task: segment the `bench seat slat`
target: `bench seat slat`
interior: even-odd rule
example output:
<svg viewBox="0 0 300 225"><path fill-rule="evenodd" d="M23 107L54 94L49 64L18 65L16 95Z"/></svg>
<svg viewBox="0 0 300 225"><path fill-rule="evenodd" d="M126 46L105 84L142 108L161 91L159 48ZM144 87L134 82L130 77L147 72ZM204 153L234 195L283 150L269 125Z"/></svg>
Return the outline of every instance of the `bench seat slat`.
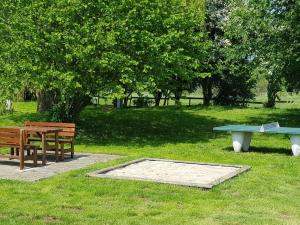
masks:
<svg viewBox="0 0 300 225"><path fill-rule="evenodd" d="M20 135L16 133L4 132L0 132L0 138L4 137L11 138L18 138L19 136Z"/></svg>
<svg viewBox="0 0 300 225"><path fill-rule="evenodd" d="M10 143L0 143L0 147L3 148L19 147L19 145Z"/></svg>
<svg viewBox="0 0 300 225"><path fill-rule="evenodd" d="M20 142L20 138L1 138L0 136L0 143L4 143L19 144Z"/></svg>
<svg viewBox="0 0 300 225"><path fill-rule="evenodd" d="M74 141L70 139L69 139L58 139L58 142L63 143L70 143ZM35 141L40 142L38 141L42 141L41 138L28 138L29 141L33 141L34 142ZM55 142L55 139L47 139L47 142Z"/></svg>

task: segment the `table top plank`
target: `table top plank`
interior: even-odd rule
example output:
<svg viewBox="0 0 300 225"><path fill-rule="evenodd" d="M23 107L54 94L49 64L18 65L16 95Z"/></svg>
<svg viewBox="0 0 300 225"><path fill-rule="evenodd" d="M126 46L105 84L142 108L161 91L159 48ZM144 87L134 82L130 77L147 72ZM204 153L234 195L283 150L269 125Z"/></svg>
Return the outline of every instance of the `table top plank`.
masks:
<svg viewBox="0 0 300 225"><path fill-rule="evenodd" d="M46 133L44 134L51 133L55 133L62 132L63 130L62 128L54 127L29 127L25 126L27 127L4 127L6 128L10 128L21 129L27 131L35 132L40 133Z"/></svg>

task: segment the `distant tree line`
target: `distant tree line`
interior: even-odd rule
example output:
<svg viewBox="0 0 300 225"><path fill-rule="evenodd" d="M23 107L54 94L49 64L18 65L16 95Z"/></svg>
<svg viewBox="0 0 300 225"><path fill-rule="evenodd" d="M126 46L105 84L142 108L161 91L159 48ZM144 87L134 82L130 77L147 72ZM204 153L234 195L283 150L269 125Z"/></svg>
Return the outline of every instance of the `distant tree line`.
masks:
<svg viewBox="0 0 300 225"><path fill-rule="evenodd" d="M297 0L276 0L272 1L238 0L147 0L98 1L80 0L1 0L0 5L0 102L15 98L22 92L25 97L37 97L38 111L49 111L53 120L64 121L74 120L84 107L90 103L92 97L100 93L115 99L125 107L132 93L141 94L146 91L154 95L156 106L164 98L174 95L178 105L184 91L192 92L201 86L204 99L202 104L232 105L251 100L255 97L254 88L258 79L268 79L268 107L274 106L278 92L283 88L293 91L298 91L300 87L299 68L300 57L299 50L299 14L300 6Z"/></svg>

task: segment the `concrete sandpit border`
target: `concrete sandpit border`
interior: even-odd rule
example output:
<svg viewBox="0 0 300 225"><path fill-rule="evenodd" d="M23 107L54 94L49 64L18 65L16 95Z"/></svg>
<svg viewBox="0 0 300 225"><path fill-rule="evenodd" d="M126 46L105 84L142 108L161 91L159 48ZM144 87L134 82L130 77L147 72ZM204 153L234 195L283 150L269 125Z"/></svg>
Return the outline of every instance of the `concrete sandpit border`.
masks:
<svg viewBox="0 0 300 225"><path fill-rule="evenodd" d="M223 182L251 169L251 166L235 165L224 164L212 163L199 162L183 161L164 159L150 158L142 158L136 160L130 161L126 163L95 171L87 174L87 175L91 177L106 178L126 180L130 180L143 181L154 182L168 184L172 184L186 186L202 188L206 189L210 189L215 186ZM112 176L108 174L111 171L124 168L131 165L136 164L143 162L144 161L151 161L168 162L186 164L191 164L205 166L210 166L215 167L213 166L224 167L237 168L236 170L225 175L220 177L221 178L216 179L212 182L206 183L192 182L188 182L174 181L170 182L163 179L152 179L139 177L121 176Z"/></svg>

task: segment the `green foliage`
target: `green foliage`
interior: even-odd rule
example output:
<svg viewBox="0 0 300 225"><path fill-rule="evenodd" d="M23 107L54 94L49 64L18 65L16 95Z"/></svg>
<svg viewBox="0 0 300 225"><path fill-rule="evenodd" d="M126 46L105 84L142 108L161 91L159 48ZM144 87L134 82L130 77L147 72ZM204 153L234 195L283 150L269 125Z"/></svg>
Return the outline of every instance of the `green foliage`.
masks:
<svg viewBox="0 0 300 225"><path fill-rule="evenodd" d="M257 78L262 77L268 81L268 106L273 106L278 92L285 86L292 91L298 91L300 86L299 73L299 22L300 2L293 0L276 1L236 0L209 1L195 0L124 0L120 1L56 0L3 0L0 4L0 103L12 98L25 87L31 87L33 92L55 92L54 106L51 110L54 120L74 120L83 107L90 103L90 98L99 93L114 98L124 99L124 103L133 92L137 93L147 91L161 97L175 94L178 103L183 90L192 91L197 85L202 84L204 96L210 100L213 96L213 89L217 98L216 102L220 104L231 104L253 98L253 89ZM76 105L76 99L81 103Z"/></svg>
<svg viewBox="0 0 300 225"><path fill-rule="evenodd" d="M285 48L283 49L285 52L285 63L283 69L283 74L286 81L286 85L289 91L299 91L300 89L300 32L300 23L299 25L300 17L300 1L296 1L294 5L287 16L285 27L285 30L281 32L282 35L285 40Z"/></svg>
<svg viewBox="0 0 300 225"><path fill-rule="evenodd" d="M252 89L255 85L255 77L251 73L251 64L249 60L247 60L247 55L243 54L242 48L244 48L244 40L234 38L228 34L228 26L227 26L230 7L229 6L229 1L225 0L214 0L206 2L206 29L209 33L209 37L213 44L209 56L206 66L206 70L211 72L211 76L204 79L198 79L202 87L204 99L204 104L208 105L213 97L213 91L214 93L214 104L227 105L239 104L242 102L251 100L254 96Z"/></svg>
<svg viewBox="0 0 300 225"><path fill-rule="evenodd" d="M227 67L222 70L222 74L219 74L219 77L215 79L215 86L217 87L218 91L216 95L214 100L216 104L223 105L245 105L247 101L252 99L256 96L253 92L253 87L254 89L256 83L256 79L252 76L251 72L248 67L249 67L247 60L239 60L235 59L230 61L231 62L229 65L229 60L223 64Z"/></svg>
<svg viewBox="0 0 300 225"><path fill-rule="evenodd" d="M241 42L236 44L242 46L241 53L250 58L255 70L261 71L261 79L265 78L269 81L268 88L268 94L269 98L266 106L274 107L277 94L281 89L285 80L290 90L297 90L299 82L299 70L297 69L299 64L299 34L297 36L299 23L294 21L299 21L299 1L290 0L278 1L270 1L266 0L260 1L252 0L250 1L241 0L237 1L231 1L230 8L231 9L227 25L227 34L233 38Z"/></svg>
<svg viewBox="0 0 300 225"><path fill-rule="evenodd" d="M203 16L193 7L189 7L178 0L156 1L147 0L101 1L96 2L83 0L70 1L66 0L37 0L12 2L5 0L1 8L5 13L1 14L2 27L10 31L10 37L3 30L0 34L3 45L2 54L6 56L0 62L5 70L0 71L2 83L8 82L12 85L11 89L18 90L25 85L31 85L38 91L56 90L60 98L54 111L59 112L70 109L74 105L61 106L67 102L75 102L78 93L83 96L91 96L100 91L114 97L122 98L133 91L142 91L156 84L178 78L182 80L189 80L199 75L202 60L206 57L209 44L205 40L205 34L202 27ZM8 91L8 87L4 90Z"/></svg>
<svg viewBox="0 0 300 225"><path fill-rule="evenodd" d="M153 100L149 99L149 97L145 96L139 96L137 99L133 100L133 105L137 107L146 107L150 106L154 103Z"/></svg>

